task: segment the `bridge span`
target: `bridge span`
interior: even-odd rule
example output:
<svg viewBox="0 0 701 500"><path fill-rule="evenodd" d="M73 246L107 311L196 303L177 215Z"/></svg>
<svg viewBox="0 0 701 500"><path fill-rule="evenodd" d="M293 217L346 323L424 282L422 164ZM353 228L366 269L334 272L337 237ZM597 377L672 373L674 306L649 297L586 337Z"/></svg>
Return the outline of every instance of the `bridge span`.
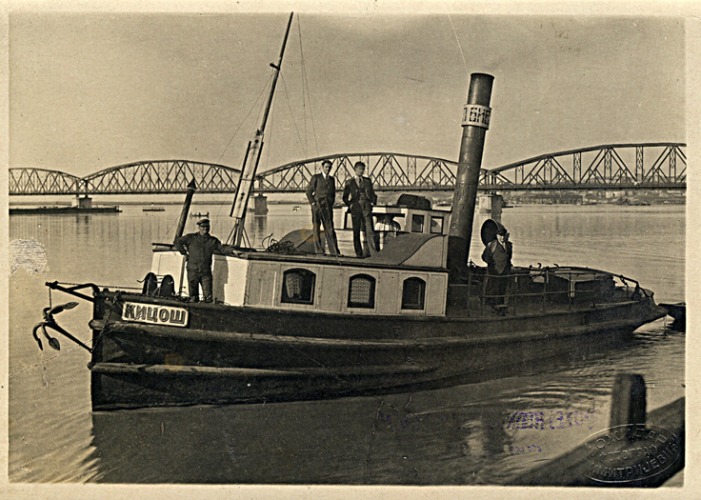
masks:
<svg viewBox="0 0 701 500"><path fill-rule="evenodd" d="M481 169L479 189L485 191L532 190L579 190L686 189L686 145L682 143L646 143L642 144L611 144L545 154L492 169ZM105 169L82 178L64 172L30 168L14 168L9 170L9 195L26 195L171 194L185 192L188 182L194 178L201 193L234 193L241 170L223 165L184 160L158 160L137 162ZM332 160L332 173L341 185L353 175L353 164L362 160L367 166L366 172L373 180L377 191L447 191L453 189L458 162L427 156L378 152L374 153L340 153L296 161L262 172L258 175L255 191L261 193L299 193L305 190L312 175L320 171L322 160Z"/></svg>

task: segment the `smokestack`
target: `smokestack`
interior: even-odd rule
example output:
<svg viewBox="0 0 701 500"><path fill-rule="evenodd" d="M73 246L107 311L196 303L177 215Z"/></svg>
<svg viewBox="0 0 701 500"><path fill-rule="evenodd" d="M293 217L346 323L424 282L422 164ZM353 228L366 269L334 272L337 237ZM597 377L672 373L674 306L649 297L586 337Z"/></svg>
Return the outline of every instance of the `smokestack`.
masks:
<svg viewBox="0 0 701 500"><path fill-rule="evenodd" d="M486 132L489 125L491 110L489 106L494 76L481 73L472 73L471 77L467 101L464 110L462 122L463 132L452 209L448 241L448 250L447 265L450 272L451 280L455 280L459 274L459 270L466 265L469 252L475 208L477 197L477 192Z"/></svg>

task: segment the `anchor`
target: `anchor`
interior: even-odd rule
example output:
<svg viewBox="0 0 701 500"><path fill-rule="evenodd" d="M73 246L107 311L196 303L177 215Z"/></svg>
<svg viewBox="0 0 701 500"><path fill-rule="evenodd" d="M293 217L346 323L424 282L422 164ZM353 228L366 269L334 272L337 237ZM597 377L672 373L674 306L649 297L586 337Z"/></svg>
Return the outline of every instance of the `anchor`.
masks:
<svg viewBox="0 0 701 500"><path fill-rule="evenodd" d="M49 346L56 350L60 350L61 348L59 340L48 333L47 328L53 329L89 352L93 352L91 348L57 324L53 315L74 308L79 305L76 301L52 307L50 306L43 309L44 320L40 322L33 327L32 334L42 352L44 347L38 333L39 328L48 341Z"/></svg>

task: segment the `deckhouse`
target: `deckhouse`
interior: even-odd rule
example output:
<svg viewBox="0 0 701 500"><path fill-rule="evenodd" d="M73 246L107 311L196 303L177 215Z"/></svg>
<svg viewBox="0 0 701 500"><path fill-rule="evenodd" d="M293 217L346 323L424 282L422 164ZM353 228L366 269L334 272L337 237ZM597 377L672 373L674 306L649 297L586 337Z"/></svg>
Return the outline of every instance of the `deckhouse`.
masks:
<svg viewBox="0 0 701 500"><path fill-rule="evenodd" d="M447 261L447 235L426 233L430 228L419 223L413 226L421 232L383 231L380 235L383 247L377 255L365 259L306 254L290 255L251 250L232 250L231 255L216 255L213 260L213 293L215 302L233 306L244 306L334 313L445 316L448 280ZM167 275L173 276L175 289L180 294L188 295L184 258L176 251L169 249L154 252L152 270L160 280ZM418 210L395 207L400 215L409 214L412 219L436 220L438 216L426 210Z"/></svg>

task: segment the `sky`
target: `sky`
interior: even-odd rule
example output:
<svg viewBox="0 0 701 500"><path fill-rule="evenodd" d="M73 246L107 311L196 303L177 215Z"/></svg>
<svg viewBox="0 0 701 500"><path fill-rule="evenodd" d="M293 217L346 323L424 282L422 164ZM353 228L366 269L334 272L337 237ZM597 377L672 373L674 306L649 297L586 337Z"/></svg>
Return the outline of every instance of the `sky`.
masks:
<svg viewBox="0 0 701 500"><path fill-rule="evenodd" d="M446 14L439 11L417 15L303 13L295 15L266 137L260 171L314 156L346 152L395 152L457 159L461 135L460 120L471 72L494 74L491 127L488 134L482 167L491 168L545 153L610 143L679 142L686 141L684 23L680 17L523 16ZM261 14L65 13L28 10L10 13L9 50L9 166L56 169L82 176L116 165L146 160L185 159L240 167L246 144L256 128L264 93L272 72L268 64L277 60L288 14L284 12Z"/></svg>

